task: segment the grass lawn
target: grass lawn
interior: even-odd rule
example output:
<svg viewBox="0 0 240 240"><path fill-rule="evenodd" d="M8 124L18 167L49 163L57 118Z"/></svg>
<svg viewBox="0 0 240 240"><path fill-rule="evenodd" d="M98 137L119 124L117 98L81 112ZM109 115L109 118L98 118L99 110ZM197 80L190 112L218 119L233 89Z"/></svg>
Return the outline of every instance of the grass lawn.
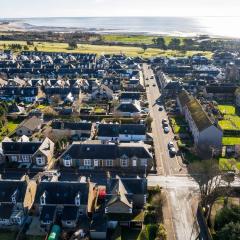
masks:
<svg viewBox="0 0 240 240"><path fill-rule="evenodd" d="M239 171L240 169L240 162L237 162L237 160L233 158L229 159L225 158L220 158L219 161L219 168L222 170L234 170L236 167Z"/></svg>
<svg viewBox="0 0 240 240"><path fill-rule="evenodd" d="M218 105L218 108L221 113L225 115L225 114L228 115L234 115L236 114L236 110L235 106L229 105Z"/></svg>
<svg viewBox="0 0 240 240"><path fill-rule="evenodd" d="M12 232L8 231L10 232L5 231L1 231L0 234L0 239L3 240L15 240L16 238L16 232Z"/></svg>
<svg viewBox="0 0 240 240"><path fill-rule="evenodd" d="M44 109L49 105L39 105L38 104L37 109Z"/></svg>
<svg viewBox="0 0 240 240"><path fill-rule="evenodd" d="M179 116L175 117L171 117L171 122L173 129L173 130L175 134L180 133L187 133L187 129L186 129L188 125L187 124L184 118L185 117Z"/></svg>
<svg viewBox="0 0 240 240"><path fill-rule="evenodd" d="M158 36L137 35L130 35L112 34L108 34L106 35L102 35L103 41L108 42L116 42L130 44L144 44L148 45L153 43L153 39L157 38ZM167 36L166 36L162 38L164 38L166 45L168 45L172 38L176 38L175 37ZM181 42L182 45L183 43L183 37L177 37Z"/></svg>
<svg viewBox="0 0 240 240"><path fill-rule="evenodd" d="M240 143L240 137L226 137L226 136L222 138L222 144L225 145L239 145Z"/></svg>
<svg viewBox="0 0 240 240"><path fill-rule="evenodd" d="M1 140L6 136L11 133L18 127L19 124L20 123L15 121L9 120L5 126L0 129L0 140Z"/></svg>
<svg viewBox="0 0 240 240"><path fill-rule="evenodd" d="M157 56L170 56L168 57L177 56L191 56L199 53L211 59L212 53L207 51L206 52L202 51L187 51L167 50L163 50L155 48L149 48L144 52L142 48L136 47L126 46L114 46L100 45L82 44L78 44L78 49L69 49L67 43L61 43L39 42L34 42L34 46L29 46L29 50L34 50L35 47L37 47L38 51L53 52L58 52L81 53L94 53L98 55L104 54L116 54L123 53L129 56L141 56L147 58ZM22 45L22 46L26 45L26 41L0 41L0 50L5 48L2 46L17 43Z"/></svg>
<svg viewBox="0 0 240 240"><path fill-rule="evenodd" d="M240 130L240 117L236 115L224 115L224 120L221 120L218 122L220 127L224 130Z"/></svg>

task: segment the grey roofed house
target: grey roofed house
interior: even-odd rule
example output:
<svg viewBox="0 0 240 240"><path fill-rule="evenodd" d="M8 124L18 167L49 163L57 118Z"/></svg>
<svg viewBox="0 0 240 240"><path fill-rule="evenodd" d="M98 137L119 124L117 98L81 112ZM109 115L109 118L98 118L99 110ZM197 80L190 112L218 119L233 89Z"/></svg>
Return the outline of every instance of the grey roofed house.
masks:
<svg viewBox="0 0 240 240"><path fill-rule="evenodd" d="M90 131L92 127L92 123L84 122L73 122L59 121L57 120L52 122L51 127L54 129L61 129L78 130L88 130Z"/></svg>
<svg viewBox="0 0 240 240"><path fill-rule="evenodd" d="M16 202L23 202L23 201L25 197L27 186L27 182L25 181L17 181L5 180L1 180L0 183L0 187L1 191L0 196L0 203L11 203L13 194L15 193L15 198Z"/></svg>
<svg viewBox="0 0 240 240"><path fill-rule="evenodd" d="M16 130L17 134L21 135L22 132L25 132L25 129L30 131L31 134L33 132L40 128L42 124L42 120L39 118L35 116L32 117L24 121L18 126ZM26 133L25 135L27 135Z"/></svg>
<svg viewBox="0 0 240 240"><path fill-rule="evenodd" d="M12 154L27 155L31 155L35 153L39 148L41 146L42 142L13 142L6 141L2 142L3 154L8 155Z"/></svg>
<svg viewBox="0 0 240 240"><path fill-rule="evenodd" d="M119 158L124 155L127 155L129 158L134 156L140 158L152 158L152 156L149 152L144 145L130 144L111 144L91 143L86 142L88 143L83 142L81 143L75 142L77 143L74 143L64 152L60 158L64 158L65 156L69 156L73 159L114 159Z"/></svg>
<svg viewBox="0 0 240 240"><path fill-rule="evenodd" d="M121 134L138 135L145 135L146 131L146 129L145 125L141 124L99 124L98 129L98 136L99 136L118 137L120 133Z"/></svg>
<svg viewBox="0 0 240 240"><path fill-rule="evenodd" d="M79 192L80 194L80 199L81 205L87 205L88 203L88 199L89 187L87 183L71 182L41 182L38 186L36 195L35 199L35 203L40 203L40 198L44 193L46 197L45 199L46 203L46 205L51 204L57 205L60 204L65 205L69 204L71 205L75 205L75 198Z"/></svg>
<svg viewBox="0 0 240 240"><path fill-rule="evenodd" d="M139 92L121 92L121 93L119 97L120 100L128 99L135 100L140 100L141 96L141 93Z"/></svg>
<svg viewBox="0 0 240 240"><path fill-rule="evenodd" d="M141 111L141 109L133 103L131 102L122 102L124 103L120 103L118 107L117 106L116 111L121 112L123 112L136 113Z"/></svg>

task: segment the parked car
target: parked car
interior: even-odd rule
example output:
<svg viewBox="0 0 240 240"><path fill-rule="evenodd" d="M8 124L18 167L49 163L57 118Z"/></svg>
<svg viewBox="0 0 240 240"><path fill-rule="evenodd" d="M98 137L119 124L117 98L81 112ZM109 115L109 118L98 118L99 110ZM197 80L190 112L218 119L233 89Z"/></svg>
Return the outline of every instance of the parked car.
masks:
<svg viewBox="0 0 240 240"><path fill-rule="evenodd" d="M157 85L155 84L151 85L154 87Z"/></svg>
<svg viewBox="0 0 240 240"><path fill-rule="evenodd" d="M154 79L154 78L153 74L150 78L150 79Z"/></svg>
<svg viewBox="0 0 240 240"><path fill-rule="evenodd" d="M164 133L169 133L170 129L169 131L169 127L164 127Z"/></svg>
<svg viewBox="0 0 240 240"><path fill-rule="evenodd" d="M169 150L169 152L171 156L175 156L176 154L176 149L173 147L172 146Z"/></svg>
<svg viewBox="0 0 240 240"><path fill-rule="evenodd" d="M171 150L169 149L174 148L174 146L173 142L169 142L168 145L168 149Z"/></svg>
<svg viewBox="0 0 240 240"><path fill-rule="evenodd" d="M165 123L167 123L167 120L166 119L162 119L162 124Z"/></svg>
<svg viewBox="0 0 240 240"><path fill-rule="evenodd" d="M159 111L163 111L163 107L161 105L159 108Z"/></svg>
<svg viewBox="0 0 240 240"><path fill-rule="evenodd" d="M168 127L168 123L164 122L163 125L163 127Z"/></svg>

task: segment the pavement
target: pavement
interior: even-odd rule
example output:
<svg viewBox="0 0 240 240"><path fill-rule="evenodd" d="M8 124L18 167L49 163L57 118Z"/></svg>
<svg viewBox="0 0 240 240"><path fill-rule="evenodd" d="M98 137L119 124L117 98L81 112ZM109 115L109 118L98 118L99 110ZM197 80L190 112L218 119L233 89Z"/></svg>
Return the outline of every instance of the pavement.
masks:
<svg viewBox="0 0 240 240"><path fill-rule="evenodd" d="M199 188L197 183L188 174L187 169L183 163L180 155L173 157L170 156L167 146L168 142L173 142L176 149L178 151L177 145L174 139L174 134L171 128L169 133L165 134L162 125L162 119L166 119L169 123L167 114L165 110L159 111L159 107L161 104L156 101L161 98L161 94L153 72L145 63L143 67L147 97L149 102L149 106L150 114L153 119L152 126L152 133L154 144L156 164L157 174L148 176L148 186L156 186L158 185L163 188L163 192L165 196L166 200L163 208L164 222L168 235L168 239L175 240L192 240L197 239L202 226L198 226L197 215L197 210L199 194Z"/></svg>

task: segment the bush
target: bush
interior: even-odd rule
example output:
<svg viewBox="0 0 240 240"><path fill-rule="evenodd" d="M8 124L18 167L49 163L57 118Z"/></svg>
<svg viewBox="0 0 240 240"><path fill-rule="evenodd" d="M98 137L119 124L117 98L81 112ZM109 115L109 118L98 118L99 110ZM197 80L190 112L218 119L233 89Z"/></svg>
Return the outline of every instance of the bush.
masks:
<svg viewBox="0 0 240 240"><path fill-rule="evenodd" d="M155 240L156 236L157 236L158 226L155 224L149 224L147 225L146 226L146 236L147 240Z"/></svg>
<svg viewBox="0 0 240 240"><path fill-rule="evenodd" d="M156 212L154 211L148 211L146 212L145 213L144 218L144 222L145 226L147 224L152 224L156 223L157 219L156 216Z"/></svg>
<svg viewBox="0 0 240 240"><path fill-rule="evenodd" d="M167 240L167 233L165 227L164 228L163 224L160 224L158 228L157 235L157 236L156 240Z"/></svg>
<svg viewBox="0 0 240 240"><path fill-rule="evenodd" d="M229 208L230 207L225 207L218 211L216 215L214 227L216 231L220 230L227 224L231 222L235 223L239 221L240 217L240 206L239 206L234 205Z"/></svg>

